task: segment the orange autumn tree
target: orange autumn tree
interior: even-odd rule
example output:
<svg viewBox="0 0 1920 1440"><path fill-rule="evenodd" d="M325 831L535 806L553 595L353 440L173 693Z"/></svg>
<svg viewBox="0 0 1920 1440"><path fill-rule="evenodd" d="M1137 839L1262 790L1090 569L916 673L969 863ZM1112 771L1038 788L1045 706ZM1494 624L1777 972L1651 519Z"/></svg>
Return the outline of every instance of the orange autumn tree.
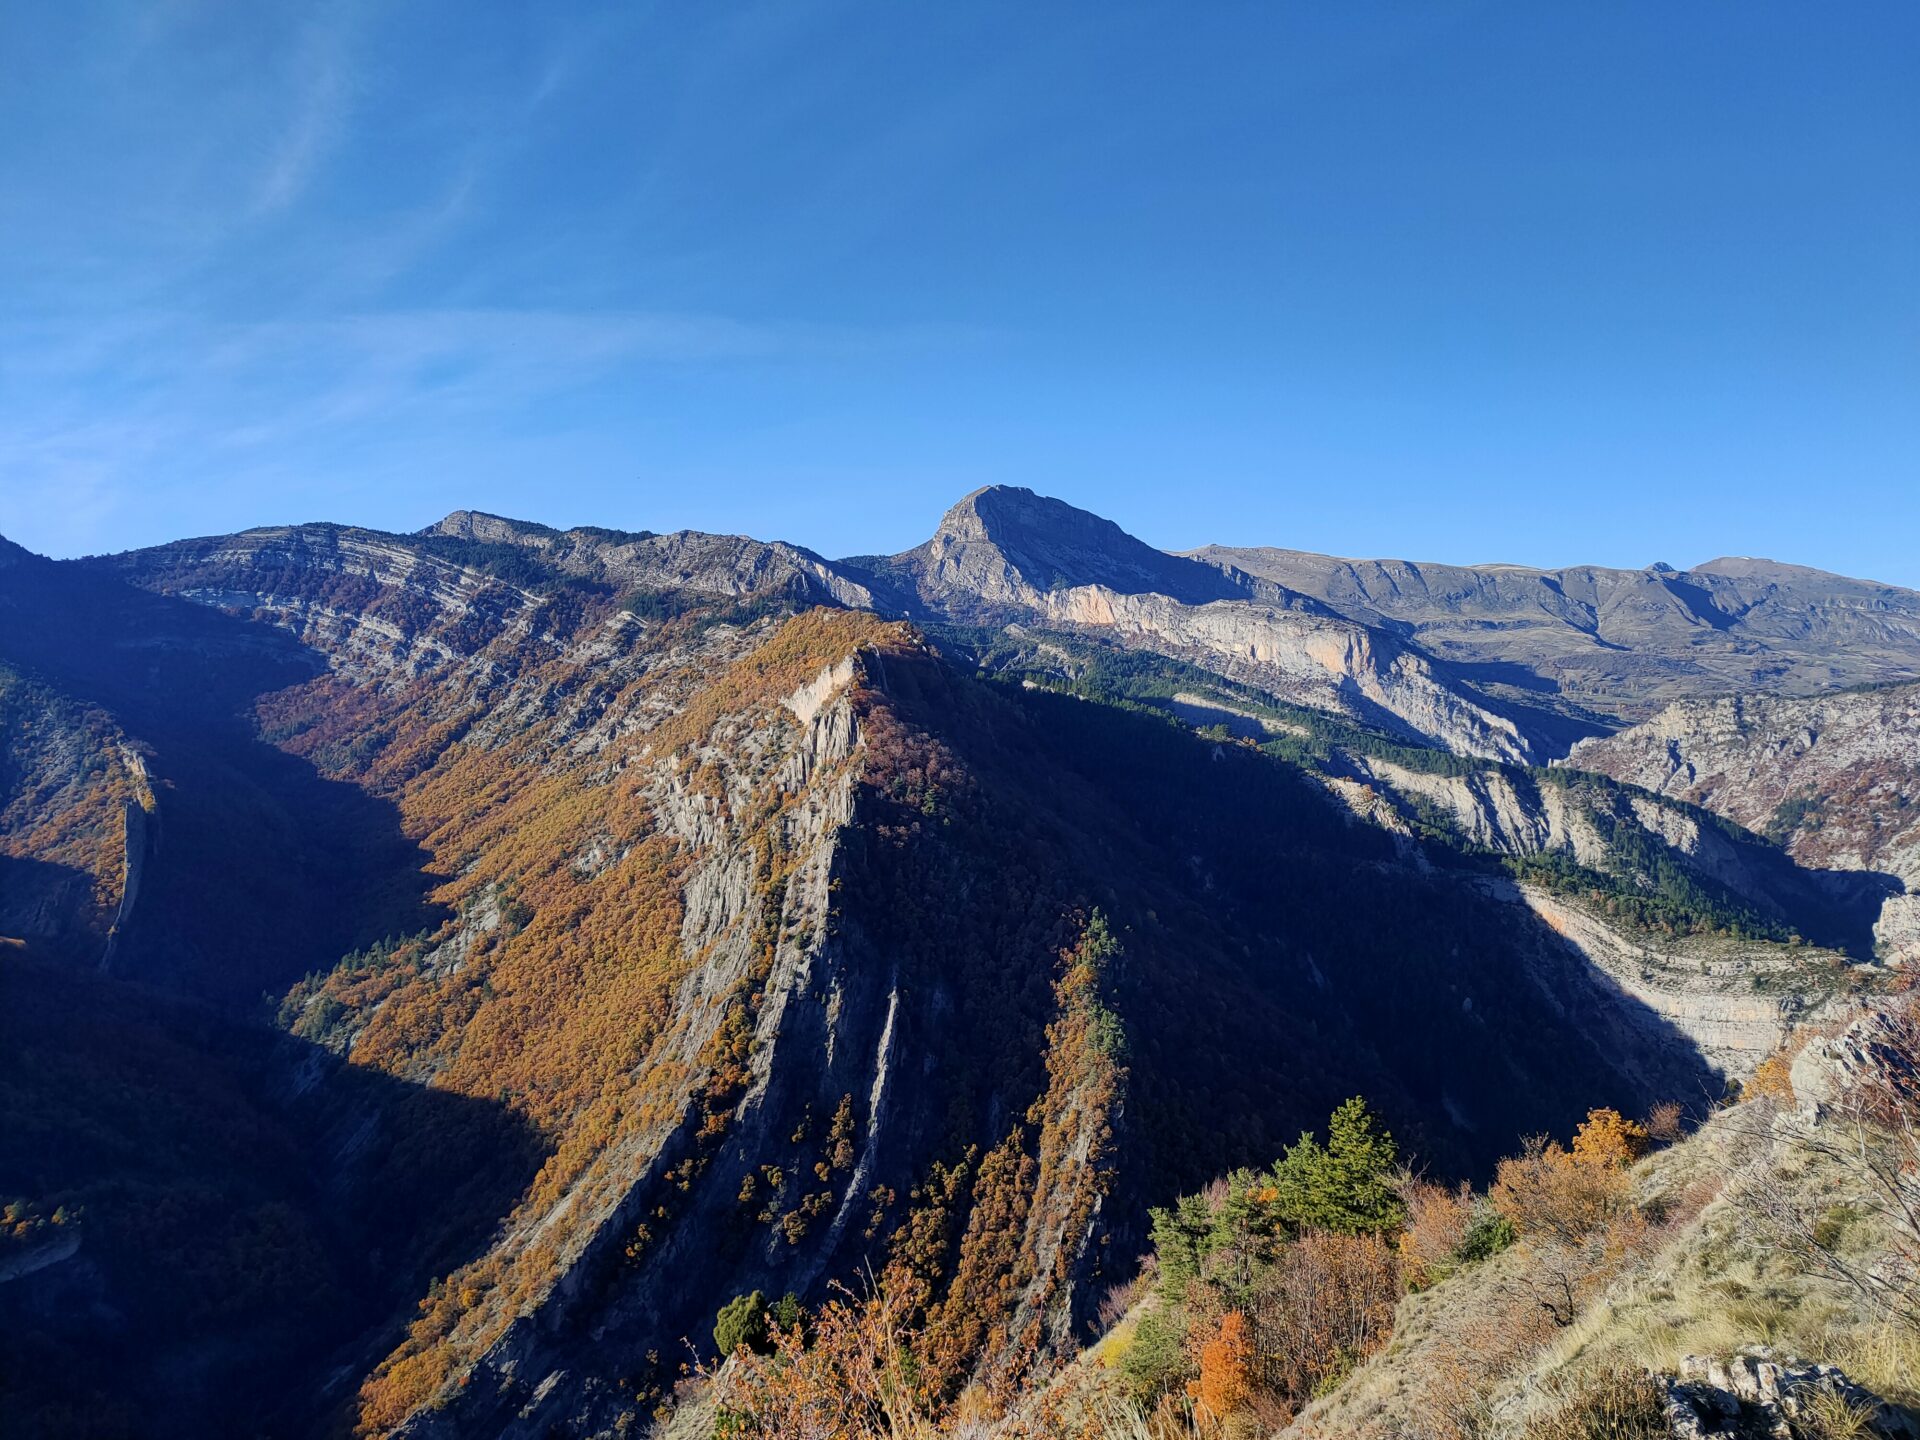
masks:
<svg viewBox="0 0 1920 1440"><path fill-rule="evenodd" d="M1224 1420L1246 1407L1251 1397L1252 1348L1245 1315L1236 1309L1222 1315L1216 1334L1199 1348L1199 1377L1188 1384L1188 1392L1205 1418L1216 1422Z"/></svg>
<svg viewBox="0 0 1920 1440"><path fill-rule="evenodd" d="M1610 1108L1591 1109L1586 1120L1579 1128L1573 1140L1572 1157L1577 1162L1601 1168L1622 1168L1632 1163L1645 1153L1648 1145L1648 1133L1644 1125L1624 1118L1617 1110Z"/></svg>

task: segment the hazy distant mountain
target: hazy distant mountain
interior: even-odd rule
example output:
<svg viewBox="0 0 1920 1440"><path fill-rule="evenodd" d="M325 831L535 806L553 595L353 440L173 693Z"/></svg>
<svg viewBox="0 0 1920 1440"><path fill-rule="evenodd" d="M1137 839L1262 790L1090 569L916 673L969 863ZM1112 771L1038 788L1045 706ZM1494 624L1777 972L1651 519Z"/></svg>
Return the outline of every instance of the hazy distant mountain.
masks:
<svg viewBox="0 0 1920 1440"><path fill-rule="evenodd" d="M1920 593L1765 560L1720 559L1684 572L1659 564L1637 571L1584 567L1547 571L1507 565L1453 566L1394 560L1345 560L1281 549L1209 546L1192 554L1310 595L1360 623L1389 627L1498 693L1561 698L1607 717L1639 719L1670 700L1740 690L1799 694L1920 677Z"/></svg>

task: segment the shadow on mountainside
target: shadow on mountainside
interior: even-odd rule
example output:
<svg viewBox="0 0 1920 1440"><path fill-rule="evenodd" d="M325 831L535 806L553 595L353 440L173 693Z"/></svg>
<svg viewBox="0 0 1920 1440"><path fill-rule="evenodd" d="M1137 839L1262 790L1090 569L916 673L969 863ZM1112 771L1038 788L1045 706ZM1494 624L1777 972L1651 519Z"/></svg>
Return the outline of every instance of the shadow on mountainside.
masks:
<svg viewBox="0 0 1920 1440"><path fill-rule="evenodd" d="M79 1243L69 1256L0 1285L0 1406L9 1436L312 1436L401 1330L428 1283L478 1252L544 1157L534 1135L505 1108L347 1066L313 1046L132 983L23 959L0 957L0 1195L26 1201Z"/></svg>
<svg viewBox="0 0 1920 1440"><path fill-rule="evenodd" d="M97 570L30 557L0 571L0 653L70 696L102 706L143 749L158 801L141 895L115 955L115 971L234 1006L247 1006L378 938L433 928L443 917L429 905L424 853L403 834L395 806L351 784L325 779L311 764L260 739L252 710L260 696L310 679L324 668L323 658L277 628L134 587Z"/></svg>
<svg viewBox="0 0 1920 1440"><path fill-rule="evenodd" d="M94 903L95 876L80 867L23 856L0 854L0 946L7 940L19 942L28 953L60 957L78 965L98 961L105 939L86 922L96 914Z"/></svg>
<svg viewBox="0 0 1920 1440"><path fill-rule="evenodd" d="M315 676L321 658L276 628L140 590L99 572L9 552L0 568L0 657L62 694L106 709L142 756L156 799L137 900L103 975L98 950L50 908L83 895L90 878L33 860L8 861L0 879L28 943L0 953L0 1201L21 1200L50 1227L57 1211L79 1247L0 1285L0 1408L8 1435L314 1435L400 1335L427 1285L479 1253L545 1158L544 1142L505 1105L414 1085L358 1066L265 1024L261 998L377 939L437 926L422 850L404 835L395 806L261 740L253 712L260 697Z"/></svg>
<svg viewBox="0 0 1920 1440"><path fill-rule="evenodd" d="M1171 1173L1156 1188L1200 1183L1232 1165L1268 1159L1350 1093L1365 1092L1395 1119L1407 1147L1446 1174L1482 1175L1526 1132L1567 1132L1592 1104L1632 1109L1695 1094L1711 1072L1690 1040L1644 1004L1635 1029L1661 1056L1608 1054L1539 972L1531 935L1516 934L1503 908L1460 875L1410 865L1386 832L1355 823L1295 768L1240 746L1214 744L1147 718L1047 693L1010 694L1025 716L1022 745L995 745L990 761L1009 794L1049 799L1056 813L1085 816L1066 843L1092 878L1108 853L1123 852L1139 886L1089 895L1131 926L1127 978L1136 1051L1160 1056L1132 1107ZM1196 1143L1194 1133L1217 1125L1238 1153Z"/></svg>
<svg viewBox="0 0 1920 1440"><path fill-rule="evenodd" d="M1887 900L1908 893L1901 877L1883 871L1815 869L1795 864L1826 902L1817 909L1818 930L1810 932L1810 937L1857 960L1870 961L1875 957L1876 945L1875 925Z"/></svg>

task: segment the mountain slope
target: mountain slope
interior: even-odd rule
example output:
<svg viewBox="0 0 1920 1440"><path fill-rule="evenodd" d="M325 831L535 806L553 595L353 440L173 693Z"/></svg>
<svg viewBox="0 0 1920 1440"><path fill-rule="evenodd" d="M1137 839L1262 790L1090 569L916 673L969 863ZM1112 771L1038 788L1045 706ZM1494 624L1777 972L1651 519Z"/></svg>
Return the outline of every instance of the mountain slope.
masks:
<svg viewBox="0 0 1920 1440"><path fill-rule="evenodd" d="M911 615L973 625L1006 623L1112 636L1125 645L1164 654L1257 686L1276 698L1367 721L1465 753L1504 759L1529 759L1537 741L1506 712L1393 636L1344 619L1316 601L1249 575L1153 550L1101 518L1015 487L990 487L965 498L948 512L929 543L891 559L865 562L878 585Z"/></svg>

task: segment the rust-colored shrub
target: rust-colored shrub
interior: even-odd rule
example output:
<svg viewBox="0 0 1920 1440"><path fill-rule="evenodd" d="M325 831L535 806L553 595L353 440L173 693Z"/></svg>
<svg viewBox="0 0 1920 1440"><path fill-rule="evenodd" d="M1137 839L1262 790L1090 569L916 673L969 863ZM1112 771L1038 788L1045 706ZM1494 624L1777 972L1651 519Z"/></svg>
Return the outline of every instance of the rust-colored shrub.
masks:
<svg viewBox="0 0 1920 1440"><path fill-rule="evenodd" d="M1488 1196L1497 1212L1513 1223L1523 1236L1547 1238L1569 1245L1578 1245L1626 1207L1631 1187L1625 1166L1602 1159L1598 1145L1589 1149L1591 1159L1583 1160L1541 1137L1530 1137L1521 1155L1501 1161Z"/></svg>
<svg viewBox="0 0 1920 1440"><path fill-rule="evenodd" d="M1259 1375L1265 1389L1289 1409L1297 1409L1382 1345L1391 1333L1394 1309L1401 1292L1399 1267L1393 1245L1385 1237L1309 1231L1283 1252L1269 1281L1260 1288L1256 1313L1261 1354Z"/></svg>
<svg viewBox="0 0 1920 1440"><path fill-rule="evenodd" d="M1423 1181L1415 1181L1404 1187L1408 1221L1397 1242L1402 1265L1408 1284L1419 1289L1436 1281L1450 1269L1472 1223L1475 1206L1471 1187L1463 1183L1453 1190Z"/></svg>
<svg viewBox="0 0 1920 1440"><path fill-rule="evenodd" d="M1792 1058L1784 1049L1762 1060L1745 1086L1743 1093L1745 1097L1769 1099L1783 1105L1795 1104L1795 1095L1790 1078Z"/></svg>

